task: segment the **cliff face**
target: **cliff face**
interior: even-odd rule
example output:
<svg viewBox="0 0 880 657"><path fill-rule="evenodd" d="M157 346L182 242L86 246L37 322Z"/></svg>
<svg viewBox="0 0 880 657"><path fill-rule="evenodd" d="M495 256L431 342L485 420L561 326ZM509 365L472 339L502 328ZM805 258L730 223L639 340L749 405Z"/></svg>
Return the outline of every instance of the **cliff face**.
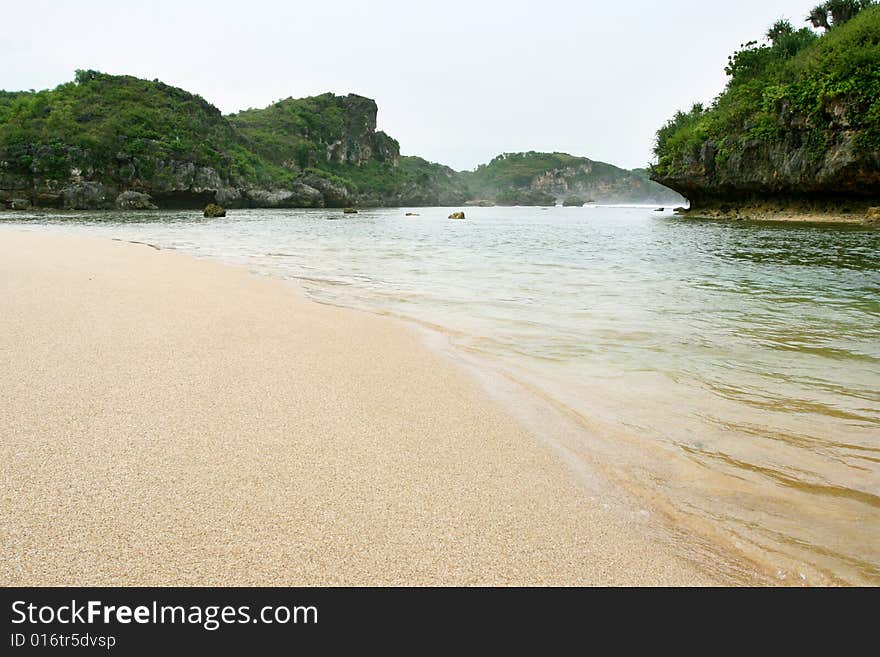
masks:
<svg viewBox="0 0 880 657"><path fill-rule="evenodd" d="M689 199L693 208L707 207L716 204L735 204L746 205L771 200L792 204L803 203L861 201L868 203L880 198L880 151L864 149L858 143L859 133L842 122L823 132L823 146L817 150L814 140L814 131L808 127L806 118L780 112L779 123L784 136L776 142L759 139L744 139L726 154L722 150L724 146L713 140L706 140L696 149L679 157L667 173L653 175L654 180L678 192Z"/></svg>
<svg viewBox="0 0 880 657"><path fill-rule="evenodd" d="M782 20L768 32L768 44L751 43L731 57L727 70L730 77L727 87L708 110L697 104L690 112L680 112L658 132L652 179L688 197L693 209L775 207L779 210L805 208L850 211L861 206L877 205L880 198L880 58L880 6L872 6L820 36L808 29L797 30Z"/></svg>
<svg viewBox="0 0 880 657"><path fill-rule="evenodd" d="M400 155L398 142L382 131L377 131L378 106L374 100L353 94L337 99L344 118L343 129L331 143L326 143L326 138L322 143L326 145L326 153L327 161L339 164L364 165L374 158L382 162L386 162L393 167L398 164Z"/></svg>

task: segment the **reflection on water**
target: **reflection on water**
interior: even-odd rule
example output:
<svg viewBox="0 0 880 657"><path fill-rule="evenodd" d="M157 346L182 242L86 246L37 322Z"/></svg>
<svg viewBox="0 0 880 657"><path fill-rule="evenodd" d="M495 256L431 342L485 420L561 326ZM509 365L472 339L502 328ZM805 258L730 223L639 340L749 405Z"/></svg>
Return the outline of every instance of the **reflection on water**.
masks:
<svg viewBox="0 0 880 657"><path fill-rule="evenodd" d="M647 209L586 207L541 211L525 208L471 208L466 222L448 222L445 209L421 209L419 217L404 217L405 210L365 210L355 216L329 210L234 211L226 218L207 222L193 212L0 215L47 229L103 234L243 264L257 271L299 279L314 299L403 315L449 329L459 348L487 356L587 419L633 478L661 494L687 517L719 524L742 547L755 546L783 570L817 573L859 583L880 581L880 231L858 226L786 224L681 219Z"/></svg>

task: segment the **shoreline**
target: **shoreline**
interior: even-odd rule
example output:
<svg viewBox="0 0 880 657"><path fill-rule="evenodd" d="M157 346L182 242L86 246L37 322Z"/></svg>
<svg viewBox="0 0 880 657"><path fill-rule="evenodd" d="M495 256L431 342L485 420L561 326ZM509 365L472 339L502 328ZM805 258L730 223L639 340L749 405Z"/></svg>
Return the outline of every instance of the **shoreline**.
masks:
<svg viewBox="0 0 880 657"><path fill-rule="evenodd" d="M15 230L0 231L9 290L2 334L9 356L5 393L0 408L13 437L0 447L10 468L7 488L15 494L3 504L4 553L15 555L0 572L4 584L536 584L702 584L767 582L757 571L723 572L701 549L688 552L689 535L673 541L665 522L637 507L589 463L567 457L510 416L462 369L429 349L413 330L379 315L327 306L293 293L288 281L254 276L240 268L126 242ZM33 504L43 496L56 497L67 487L98 501L97 507L61 497L59 508L34 514ZM46 365L46 342L65 341L57 366ZM100 383L96 392L74 385L84 358L90 365L83 378ZM62 335L36 310L49 308L64 327ZM100 454L123 469L101 468L85 455ZM314 474L332 493L324 502L308 476ZM98 295L80 289L113 273ZM324 511L290 502L290 496L327 507ZM155 348L157 341L183 357L171 359ZM291 540L309 557L290 560ZM135 342L122 327L152 336ZM171 314L151 312L163 301L171 304ZM249 529L243 534L228 523L233 516ZM186 309L183 299L200 307L205 317ZM135 505L139 524L121 511ZM247 347L222 339L217 336L237 336ZM186 365L211 371L195 377ZM189 400L186 392L194 385L202 393ZM159 398L145 403L143 387ZM194 495L202 504L181 504ZM169 452L184 462L168 462ZM155 416L162 409L174 419ZM279 403L264 407L267 396ZM253 330L241 334L242 321Z"/></svg>
<svg viewBox="0 0 880 657"><path fill-rule="evenodd" d="M768 203L739 204L733 203L722 203L702 205L685 209L677 209L675 214L686 218L701 219L699 218L741 221L803 223L820 223L862 225L868 227L880 227L880 203L855 203L850 207L841 207L840 203L832 207L817 207L809 204L799 205Z"/></svg>
<svg viewBox="0 0 880 657"><path fill-rule="evenodd" d="M733 221L776 222L811 224L836 224L859 225L870 228L880 227L880 201L866 204L860 203L849 209L783 205L764 203L738 205L734 203L710 204L687 208L681 207L673 209L674 216L692 219L715 219ZM120 210L106 209L62 209L50 207L30 207L26 209L0 208L0 212L28 221L27 215L38 217L43 215L64 216L102 215L117 214ZM414 210L470 208L480 207L509 208L564 208L564 205L548 206L476 206L466 203L459 205L403 205L399 206L365 205L358 206L363 211L391 209L396 210ZM231 212L305 210L343 213L344 207L258 207L233 207L227 208ZM627 207L671 210L671 205L659 203L621 203L617 204L591 203L580 207ZM183 207L164 207L153 210L125 210L131 212L147 215L157 212L189 212L201 217L202 209L187 206Z"/></svg>

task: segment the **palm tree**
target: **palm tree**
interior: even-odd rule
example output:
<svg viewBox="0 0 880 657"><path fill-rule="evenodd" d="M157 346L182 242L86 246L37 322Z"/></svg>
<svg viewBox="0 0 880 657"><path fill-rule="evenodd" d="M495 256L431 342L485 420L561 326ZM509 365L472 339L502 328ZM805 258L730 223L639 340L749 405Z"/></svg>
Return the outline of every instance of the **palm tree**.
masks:
<svg viewBox="0 0 880 657"><path fill-rule="evenodd" d="M862 10L876 4L875 0L828 0L813 9L807 17L807 21L811 22L814 28L822 28L827 31L833 27L841 25L847 22L857 15Z"/></svg>
<svg viewBox="0 0 880 657"><path fill-rule="evenodd" d="M780 19L770 28L766 34L766 36L774 45L778 43L781 37L793 34L795 30L791 23L785 19Z"/></svg>
<svg viewBox="0 0 880 657"><path fill-rule="evenodd" d="M818 5L812 9L807 18L814 28L822 28L826 31L830 29L828 10L825 5Z"/></svg>

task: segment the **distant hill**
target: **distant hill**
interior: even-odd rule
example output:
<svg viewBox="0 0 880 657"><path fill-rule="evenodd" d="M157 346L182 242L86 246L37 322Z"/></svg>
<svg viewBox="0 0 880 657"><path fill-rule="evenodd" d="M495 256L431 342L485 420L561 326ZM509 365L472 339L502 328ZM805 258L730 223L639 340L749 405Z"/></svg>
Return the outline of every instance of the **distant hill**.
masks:
<svg viewBox="0 0 880 657"><path fill-rule="evenodd" d="M628 172L606 164L562 154L505 154L472 172L459 172L417 157L401 156L398 141L375 128L378 109L374 100L352 94L341 96L329 94L300 99L287 98L262 109L251 109L227 116L201 97L159 81L78 70L75 80L45 91L0 92L0 207L24 208L33 207L80 209L201 207L212 201L228 207L305 207L458 205L479 200L502 204L551 204L557 202L671 201L672 194L649 182L641 172Z"/></svg>
<svg viewBox="0 0 880 657"><path fill-rule="evenodd" d="M551 205L558 201L565 204L581 205L587 202L606 203L639 203L680 204L685 201L676 193L649 180L646 170L628 171L609 164L563 153L507 153L500 155L487 164L479 166L474 172L462 174L473 196L503 205Z"/></svg>

